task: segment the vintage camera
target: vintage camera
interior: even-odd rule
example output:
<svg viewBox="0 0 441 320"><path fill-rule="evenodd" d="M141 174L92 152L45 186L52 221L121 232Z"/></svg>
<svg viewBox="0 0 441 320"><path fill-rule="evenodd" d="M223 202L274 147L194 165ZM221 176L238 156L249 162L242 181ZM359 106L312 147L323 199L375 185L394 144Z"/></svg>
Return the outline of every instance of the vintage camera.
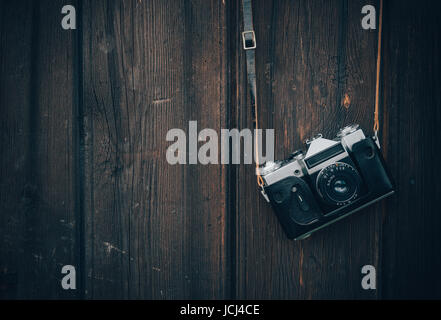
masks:
<svg viewBox="0 0 441 320"><path fill-rule="evenodd" d="M314 232L394 193L394 187L379 149L377 138L366 137L362 130L356 125L351 125L340 130L334 140L323 139L321 134L306 142L308 149L305 155L301 149L295 152L286 160L266 163L259 171L264 181L262 192L267 201L271 203L284 230L290 239L304 239Z"/></svg>

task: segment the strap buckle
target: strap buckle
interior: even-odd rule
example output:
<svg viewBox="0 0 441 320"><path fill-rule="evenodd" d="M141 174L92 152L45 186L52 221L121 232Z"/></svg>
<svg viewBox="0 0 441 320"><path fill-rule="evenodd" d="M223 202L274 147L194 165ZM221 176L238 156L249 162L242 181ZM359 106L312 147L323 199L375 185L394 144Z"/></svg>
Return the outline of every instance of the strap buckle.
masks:
<svg viewBox="0 0 441 320"><path fill-rule="evenodd" d="M375 130L373 139L376 144L379 150L380 148L381 150L380 141L378 135L378 130Z"/></svg>
<svg viewBox="0 0 441 320"><path fill-rule="evenodd" d="M256 47L256 40L254 30L249 30L251 31L246 31L242 32L243 46L244 50L248 50L255 49Z"/></svg>

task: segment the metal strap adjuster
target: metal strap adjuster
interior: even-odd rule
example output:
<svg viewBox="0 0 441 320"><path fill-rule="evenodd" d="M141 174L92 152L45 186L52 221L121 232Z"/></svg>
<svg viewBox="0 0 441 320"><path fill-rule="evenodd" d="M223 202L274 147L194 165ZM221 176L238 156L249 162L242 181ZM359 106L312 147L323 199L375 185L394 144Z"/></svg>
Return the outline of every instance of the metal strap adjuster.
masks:
<svg viewBox="0 0 441 320"><path fill-rule="evenodd" d="M251 31L246 31L242 32L243 46L244 50L256 49L256 40L254 30L249 30ZM246 37L251 34L251 38Z"/></svg>

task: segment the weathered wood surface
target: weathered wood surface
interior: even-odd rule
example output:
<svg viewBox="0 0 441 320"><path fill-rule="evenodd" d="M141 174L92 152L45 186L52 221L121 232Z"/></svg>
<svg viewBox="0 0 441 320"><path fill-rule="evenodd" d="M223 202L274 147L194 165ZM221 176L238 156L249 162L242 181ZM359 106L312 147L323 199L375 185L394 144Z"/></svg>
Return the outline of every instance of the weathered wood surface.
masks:
<svg viewBox="0 0 441 320"><path fill-rule="evenodd" d="M348 218L298 243L286 239L276 217L257 191L253 165L169 165L165 159L167 130L179 127L188 133L188 121L197 119L199 128L252 128L244 57L240 42L241 14L240 1L138 1L80 1L73 3L77 8L78 30L63 30L60 26L62 1L0 1L0 236L0 298L136 298L159 299L271 298L292 299L325 298L359 298L364 299L441 297L441 280L437 273L441 267L439 198L441 170L438 162L441 118L440 84L440 4L435 1L385 1L381 133L383 150L397 185L396 196ZM376 31L363 31L360 23L363 0L255 1L254 5L255 27L258 41L257 56L260 127L276 129L276 158L283 158L302 146L304 140L317 132L331 138L341 126L356 122L368 131L372 129L375 81ZM377 290L365 291L360 287L362 265L373 264L378 272ZM77 267L77 291L61 290L61 267L69 263Z"/></svg>
<svg viewBox="0 0 441 320"><path fill-rule="evenodd" d="M226 7L221 1L174 1L117 1L109 2L85 1L84 10L84 100L86 145L85 180L87 191L85 210L86 259L85 264L87 297L102 298L222 298L228 294L228 266L226 230L226 170L224 166L181 165L172 166L167 163L165 153L169 143L165 139L167 131L172 128L181 128L188 133L188 121L197 120L199 128L212 128L218 131L226 126L227 55L226 50Z"/></svg>
<svg viewBox="0 0 441 320"><path fill-rule="evenodd" d="M77 128L75 87L78 80L75 69L76 42L74 33L64 31L60 26L60 15L62 1L48 1L4 1L0 4L1 20L1 84L0 88L1 132L0 146L1 162L0 206L1 232L0 276L5 285L6 297L30 298L76 298L79 291L64 291L60 285L62 265L79 265L77 222L77 184L75 170L78 151L76 147Z"/></svg>
<svg viewBox="0 0 441 320"><path fill-rule="evenodd" d="M383 104L388 106L383 123L383 145L397 185L397 195L382 206L382 238L381 249L382 296L397 298L422 298L441 297L441 279L437 274L441 266L440 231L441 221L439 200L441 193L439 181L441 176L441 168L439 164L441 133L441 99L440 88L441 78L440 55L441 23L439 18L440 2L424 1L420 3L410 2L394 1L387 4L384 72L383 85L384 97Z"/></svg>

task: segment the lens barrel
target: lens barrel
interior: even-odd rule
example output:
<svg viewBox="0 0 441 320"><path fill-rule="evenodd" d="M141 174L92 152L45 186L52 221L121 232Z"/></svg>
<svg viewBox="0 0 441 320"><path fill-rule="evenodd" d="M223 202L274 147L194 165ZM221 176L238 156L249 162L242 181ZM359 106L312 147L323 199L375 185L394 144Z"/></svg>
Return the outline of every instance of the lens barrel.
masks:
<svg viewBox="0 0 441 320"><path fill-rule="evenodd" d="M316 187L319 194L327 204L340 206L347 205L356 199L361 185L361 179L356 169L344 162L337 162L323 169L322 170L317 177Z"/></svg>

